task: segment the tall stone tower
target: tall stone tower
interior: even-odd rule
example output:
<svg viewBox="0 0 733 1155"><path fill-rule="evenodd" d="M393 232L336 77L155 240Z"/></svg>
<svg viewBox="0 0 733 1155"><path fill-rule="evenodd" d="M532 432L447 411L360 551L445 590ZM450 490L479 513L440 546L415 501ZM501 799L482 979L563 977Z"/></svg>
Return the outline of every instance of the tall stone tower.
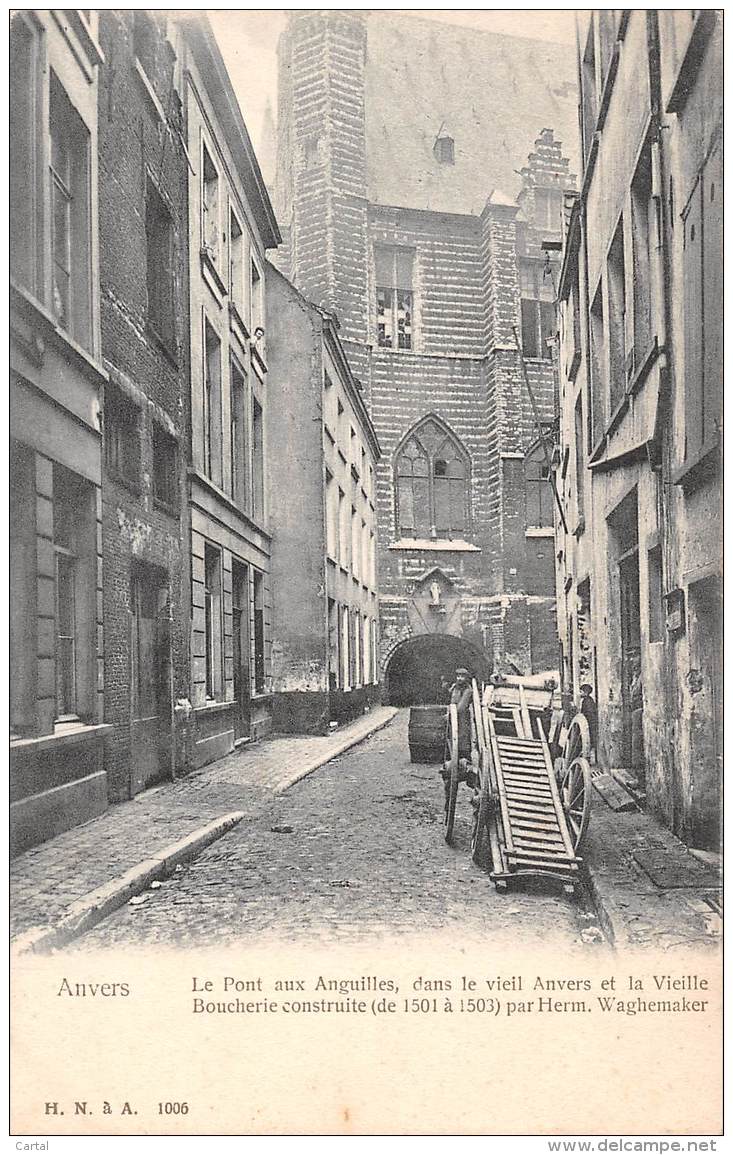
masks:
<svg viewBox="0 0 733 1155"><path fill-rule="evenodd" d="M275 206L287 242L281 257L281 267L307 297L338 315L343 340L357 375L364 366L365 348L368 342L367 257L367 172L365 121L366 15L357 12L305 11L292 14L279 45L278 140Z"/></svg>
<svg viewBox="0 0 733 1155"><path fill-rule="evenodd" d="M568 155L574 156L576 125L573 50L389 13L312 11L293 14L280 43L276 210L286 242L277 261L303 292L337 316L344 346L364 392L383 452L377 473L382 662L388 698L397 703L434 700L458 663L485 677L493 669L526 673L556 668L553 508L542 438L525 384L514 330L523 346L529 382L547 430L554 418L554 294L541 241L561 234L562 189L573 186Z"/></svg>

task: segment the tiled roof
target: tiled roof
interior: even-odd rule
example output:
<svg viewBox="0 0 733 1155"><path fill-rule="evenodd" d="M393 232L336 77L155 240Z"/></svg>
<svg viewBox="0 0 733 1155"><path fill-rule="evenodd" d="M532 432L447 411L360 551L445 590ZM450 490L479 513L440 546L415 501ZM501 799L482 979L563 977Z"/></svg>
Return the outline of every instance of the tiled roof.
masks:
<svg viewBox="0 0 733 1155"><path fill-rule="evenodd" d="M542 129L552 127L573 172L578 172L576 64L574 46L519 38L387 12L372 11L367 18L366 115L369 200L374 203L446 212L479 214L494 188L514 198L522 185L520 173ZM455 164L438 163L432 147L439 133L453 137L455 144Z"/></svg>

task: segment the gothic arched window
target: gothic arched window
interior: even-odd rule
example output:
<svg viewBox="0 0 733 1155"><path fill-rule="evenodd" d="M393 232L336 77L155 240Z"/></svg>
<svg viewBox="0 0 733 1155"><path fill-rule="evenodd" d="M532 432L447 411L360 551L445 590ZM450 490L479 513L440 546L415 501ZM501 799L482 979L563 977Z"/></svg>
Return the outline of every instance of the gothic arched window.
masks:
<svg viewBox="0 0 733 1155"><path fill-rule="evenodd" d="M396 456L395 477L397 528L399 536L421 538L462 538L467 531L468 491L469 472L467 455L454 436L437 418L427 417L404 440Z"/></svg>

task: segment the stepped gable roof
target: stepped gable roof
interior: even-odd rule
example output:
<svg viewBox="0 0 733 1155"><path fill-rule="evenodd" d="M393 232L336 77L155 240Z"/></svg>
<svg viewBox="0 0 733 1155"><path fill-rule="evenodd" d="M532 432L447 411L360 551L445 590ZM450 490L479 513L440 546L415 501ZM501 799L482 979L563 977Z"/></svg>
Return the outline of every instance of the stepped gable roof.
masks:
<svg viewBox="0 0 733 1155"><path fill-rule="evenodd" d="M366 111L368 193L371 203L453 213L480 214L493 187L515 198L522 185L521 171L543 127L551 126L572 171L577 172L579 156L575 46L497 34L473 28L372 10L367 17ZM455 164L439 163L432 149L438 134L454 137Z"/></svg>

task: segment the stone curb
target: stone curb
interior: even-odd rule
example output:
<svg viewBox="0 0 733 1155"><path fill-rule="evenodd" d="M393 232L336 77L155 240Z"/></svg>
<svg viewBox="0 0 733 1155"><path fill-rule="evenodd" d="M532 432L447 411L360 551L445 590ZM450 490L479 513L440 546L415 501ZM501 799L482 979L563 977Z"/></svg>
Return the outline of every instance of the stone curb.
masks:
<svg viewBox="0 0 733 1155"><path fill-rule="evenodd" d="M618 916L610 891L603 886L594 870L592 856L586 853L585 862L584 880L601 927L611 946L615 950L628 943L624 930L624 919Z"/></svg>
<svg viewBox="0 0 733 1155"><path fill-rule="evenodd" d="M11 959L30 953L44 953L66 944L90 929L149 886L151 882L169 875L178 864L196 857L202 850L225 834L244 818L244 812L235 811L221 817L180 840L165 847L159 852L71 904L60 918L50 925L31 928L11 941Z"/></svg>
<svg viewBox="0 0 733 1155"><path fill-rule="evenodd" d="M272 789L275 796L282 794L290 787L295 784L335 758L369 738L392 722L399 712L398 708L391 708L388 716L376 721L364 732L347 738L330 750L320 755L311 762L307 763L290 777L276 784Z"/></svg>

